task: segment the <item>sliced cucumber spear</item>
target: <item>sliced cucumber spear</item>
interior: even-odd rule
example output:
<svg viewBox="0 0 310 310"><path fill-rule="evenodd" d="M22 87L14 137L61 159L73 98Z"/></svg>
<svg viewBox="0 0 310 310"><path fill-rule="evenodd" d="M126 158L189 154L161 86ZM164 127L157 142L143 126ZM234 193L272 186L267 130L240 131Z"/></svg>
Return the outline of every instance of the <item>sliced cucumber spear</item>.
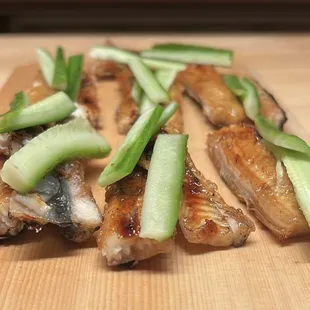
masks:
<svg viewBox="0 0 310 310"><path fill-rule="evenodd" d="M231 50L213 48L201 46L182 44L159 44L155 45L152 49L143 51L140 55L144 58L151 58L175 61L185 63L204 64L208 64L217 66L221 66L230 67L232 63L233 54Z"/></svg>
<svg viewBox="0 0 310 310"><path fill-rule="evenodd" d="M1 171L0 175L3 181L20 193L26 193L33 189L42 178L45 175L59 164L73 158L101 158L107 156L110 152L110 147L104 138L98 133L93 128L87 120L77 119L63 125L58 125L51 128L36 137L29 142L6 161Z"/></svg>
<svg viewBox="0 0 310 310"><path fill-rule="evenodd" d="M49 52L46 49L42 48L37 48L36 52L37 54L38 60L41 70L43 76L47 84L51 87L52 87L54 78L55 67L55 63L53 58Z"/></svg>
<svg viewBox="0 0 310 310"><path fill-rule="evenodd" d="M176 77L179 71L175 70L167 70L163 69L161 70L157 70L154 75L159 84L168 92ZM141 98L141 102L138 104L140 108L140 114L144 113L147 109L154 107L154 104L145 93Z"/></svg>
<svg viewBox="0 0 310 310"><path fill-rule="evenodd" d="M78 94L80 88L81 80L83 69L84 56L81 54L82 55L78 55L70 56L68 62L68 72L67 70L68 78L68 83L67 90L66 92L71 99L71 100L75 101Z"/></svg>
<svg viewBox="0 0 310 310"><path fill-rule="evenodd" d="M163 109L159 104L158 106L145 112L144 114L140 116L128 133L125 139L111 160L101 174L98 180L100 186L104 187L117 181L128 175L132 172L143 152L145 147L153 135L163 111Z"/></svg>
<svg viewBox="0 0 310 310"><path fill-rule="evenodd" d="M246 91L245 90L240 81L238 77L233 75L223 75L222 77L224 81L227 86L232 92L235 96L242 98L245 94Z"/></svg>
<svg viewBox="0 0 310 310"><path fill-rule="evenodd" d="M170 101L170 97L167 91L163 88L154 75L151 70L138 59L133 59L129 61L129 66L138 83L151 101L155 104L162 103L166 103Z"/></svg>
<svg viewBox="0 0 310 310"><path fill-rule="evenodd" d="M13 117L6 116L0 120L0 133L8 132L16 130L45 124L62 120L69 116L76 108L74 104L67 95L63 92L59 92L21 110L18 114ZM24 98L23 100L28 100Z"/></svg>
<svg viewBox="0 0 310 310"><path fill-rule="evenodd" d="M148 173L141 216L141 223L140 238L149 238L161 241L168 239L174 232L178 217L179 210L181 205L182 190L185 165L186 148L188 135L159 135L155 143Z"/></svg>
<svg viewBox="0 0 310 310"><path fill-rule="evenodd" d="M143 90L140 85L136 82L135 82L132 89L131 94L131 96L137 104L139 104L143 95Z"/></svg>
<svg viewBox="0 0 310 310"><path fill-rule="evenodd" d="M56 55L54 74L53 80L52 87L56 89L65 91L67 87L67 71L65 57L63 48L59 47L58 47Z"/></svg>
<svg viewBox="0 0 310 310"><path fill-rule="evenodd" d="M273 144L284 148L293 150L310 155L310 148L305 141L297 136L290 134L284 133L268 120L263 117L259 115L255 119L255 125L260 135L266 140Z"/></svg>
<svg viewBox="0 0 310 310"><path fill-rule="evenodd" d="M179 107L179 105L174 101L172 102L164 108L164 110L158 122L157 128L156 128L155 132L157 132L161 129L160 128L164 127L164 126L177 110Z"/></svg>
<svg viewBox="0 0 310 310"><path fill-rule="evenodd" d="M144 58L133 52L123 49L117 47L111 46L105 45L107 46L97 46L92 48L89 53L90 57L94 59L105 60L111 60L120 63L125 64L129 64L129 61L133 59L137 59L143 62L144 64L153 69L167 69L184 70L186 66L184 64L170 61L151 59Z"/></svg>
<svg viewBox="0 0 310 310"><path fill-rule="evenodd" d="M286 168L289 177L293 185L297 201L307 221L310 227L310 170L310 157L306 155L299 152L294 151L285 149L274 145L270 143L267 143L267 146L272 150L276 157L281 160Z"/></svg>

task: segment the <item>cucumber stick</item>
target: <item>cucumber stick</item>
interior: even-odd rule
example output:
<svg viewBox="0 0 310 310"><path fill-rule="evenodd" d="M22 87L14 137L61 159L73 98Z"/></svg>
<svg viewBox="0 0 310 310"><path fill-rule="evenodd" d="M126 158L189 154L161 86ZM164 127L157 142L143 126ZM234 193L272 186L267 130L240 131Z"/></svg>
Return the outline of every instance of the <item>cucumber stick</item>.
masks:
<svg viewBox="0 0 310 310"><path fill-rule="evenodd" d="M157 70L154 75L156 79L163 88L168 92L176 77L179 71L175 70L171 70L161 69L162 70ZM139 105L140 109L140 114L144 113L147 109L154 107L154 104L149 98L146 94L144 94L141 99L141 101Z"/></svg>
<svg viewBox="0 0 310 310"><path fill-rule="evenodd" d="M84 55L80 54L82 55L78 55L70 56L68 60L68 67L67 71L68 79L68 84L66 92L71 99L71 100L75 101L79 91L81 82L81 78L83 70Z"/></svg>
<svg viewBox="0 0 310 310"><path fill-rule="evenodd" d="M1 171L0 175L3 181L20 193L26 193L33 189L42 178L45 175L59 164L67 160L75 158L101 158L107 156L111 149L105 139L98 133L93 128L87 120L77 119L63 125L57 125L47 130L34 138L18 151L9 158L5 163Z"/></svg>
<svg viewBox="0 0 310 310"><path fill-rule="evenodd" d="M135 82L132 88L131 95L131 96L137 104L139 104L143 95L143 90L139 84L135 81Z"/></svg>
<svg viewBox="0 0 310 310"><path fill-rule="evenodd" d="M165 103L169 102L170 98L168 93L157 80L152 71L138 59L133 59L129 61L129 66L136 80L150 100L155 104L161 103Z"/></svg>
<svg viewBox="0 0 310 310"><path fill-rule="evenodd" d="M310 148L305 141L297 136L290 134L284 133L268 120L260 115L255 118L255 125L259 133L264 139L273 144L284 148L293 150L304 153L310 155Z"/></svg>
<svg viewBox="0 0 310 310"><path fill-rule="evenodd" d="M289 177L293 185L295 193L296 199L310 227L310 177L310 157L302 153L290 150L275 146L267 142L267 146L272 150L276 157L281 160L286 168Z"/></svg>
<svg viewBox="0 0 310 310"><path fill-rule="evenodd" d="M183 70L187 67L184 64L176 62L161 60L144 58L133 52L127 50L112 46L104 45L106 46L97 46L93 47L90 51L89 56L94 59L105 60L111 60L120 63L125 64L129 64L129 60L136 59L141 60L144 64L153 69L166 69Z"/></svg>
<svg viewBox="0 0 310 310"><path fill-rule="evenodd" d="M13 118L9 118L6 116L0 120L0 133L8 132L16 130L35 126L58 121L65 119L67 117L76 109L74 104L66 94L62 92L59 92L23 109Z"/></svg>
<svg viewBox="0 0 310 310"><path fill-rule="evenodd" d="M235 96L240 97L242 98L246 92L241 83L238 77L234 75L222 75L224 82L227 86L232 92Z"/></svg>
<svg viewBox="0 0 310 310"><path fill-rule="evenodd" d="M160 128L164 127L164 126L177 110L179 107L179 105L174 101L172 102L164 108L164 110L158 122L158 124L155 132L157 132L161 129Z"/></svg>
<svg viewBox="0 0 310 310"><path fill-rule="evenodd" d="M59 47L58 47L56 55L54 73L53 82L52 86L56 89L65 91L67 87L67 71L65 57L63 48Z"/></svg>
<svg viewBox="0 0 310 310"><path fill-rule="evenodd" d="M46 49L42 48L37 48L36 52L37 54L38 60L41 70L43 76L47 84L51 87L52 87L54 78L55 66L55 62L53 58L49 52Z"/></svg>
<svg viewBox="0 0 310 310"><path fill-rule="evenodd" d="M142 57L147 58L152 58L157 59L168 60L185 63L204 64L209 64L217 66L221 66L230 67L232 63L233 54L231 50L219 49L201 46L182 44L159 44L155 45L152 49L143 51L141 54Z"/></svg>
<svg viewBox="0 0 310 310"><path fill-rule="evenodd" d="M153 135L163 111L162 107L159 105L154 108L150 109L140 116L128 133L123 142L111 160L101 174L98 180L99 186L104 187L117 181L130 174L136 165L147 144Z"/></svg>
<svg viewBox="0 0 310 310"><path fill-rule="evenodd" d="M178 217L179 210L181 205L182 190L185 167L186 148L188 135L159 135L155 143L148 173L141 216L141 223L140 238L149 238L161 241L168 239L174 232Z"/></svg>

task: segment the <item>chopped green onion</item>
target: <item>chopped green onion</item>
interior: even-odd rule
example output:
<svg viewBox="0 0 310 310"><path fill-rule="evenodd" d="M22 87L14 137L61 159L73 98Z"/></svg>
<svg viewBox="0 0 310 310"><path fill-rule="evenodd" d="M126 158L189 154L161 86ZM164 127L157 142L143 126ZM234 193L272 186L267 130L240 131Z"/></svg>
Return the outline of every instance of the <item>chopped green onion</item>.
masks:
<svg viewBox="0 0 310 310"><path fill-rule="evenodd" d="M141 218L141 223L140 238L149 238L161 241L168 239L174 232L178 217L179 210L181 206L182 190L185 167L186 148L188 135L168 135L159 135L155 143L148 173L143 203Z"/></svg>
<svg viewBox="0 0 310 310"><path fill-rule="evenodd" d="M82 54L80 55L76 55L69 57L68 64L68 73L67 71L68 77L68 82L67 93L71 99L71 100L75 101L79 91L80 87L83 69L84 56Z"/></svg>
<svg viewBox="0 0 310 310"><path fill-rule="evenodd" d="M268 120L260 115L255 117L255 125L259 133L264 139L273 144L284 148L293 150L304 153L310 155L310 148L305 141L295 135L284 133Z"/></svg>
<svg viewBox="0 0 310 310"><path fill-rule="evenodd" d="M281 148L268 143L267 145L274 153L276 157L281 159L283 163L286 168L288 175L293 185L295 193L296 199L310 227L310 203L309 205L310 197L310 157L302 153L294 151Z"/></svg>
<svg viewBox="0 0 310 310"><path fill-rule="evenodd" d="M42 74L47 84L51 87L53 83L54 78L55 64L53 57L51 55L46 49L42 48L37 48L36 52L37 54L38 59L41 71Z"/></svg>
<svg viewBox="0 0 310 310"><path fill-rule="evenodd" d="M233 54L231 50L219 49L207 47L193 45L181 44L160 44L153 46L152 50L146 50L141 53L142 57L169 60L176 61L184 63L205 64L220 66L230 67L232 63Z"/></svg>
<svg viewBox="0 0 310 310"><path fill-rule="evenodd" d="M140 116L128 133L125 139L111 160L101 174L98 180L99 185L103 187L113 183L128 175L132 172L143 152L145 147L154 133L163 110L162 106L158 105L156 107L147 111Z"/></svg>
<svg viewBox="0 0 310 310"><path fill-rule="evenodd" d="M129 66L131 70L137 81L151 101L155 104L169 102L170 98L168 93L160 84L155 77L151 70L139 60L135 59L129 60Z"/></svg>
<svg viewBox="0 0 310 310"><path fill-rule="evenodd" d="M244 96L245 92L245 90L240 81L238 77L234 75L222 75L223 79L228 88L230 89L235 96L243 98L242 97Z"/></svg>
<svg viewBox="0 0 310 310"><path fill-rule="evenodd" d="M165 108L160 118L158 123L157 127L158 128L154 131L157 132L161 129L160 128L164 127L164 126L173 115L179 107L179 105L174 101L165 107Z"/></svg>
<svg viewBox="0 0 310 310"><path fill-rule="evenodd" d="M143 95L143 90L140 85L136 82L135 82L132 89L131 94L131 96L137 104L139 104Z"/></svg>
<svg viewBox="0 0 310 310"><path fill-rule="evenodd" d="M26 193L33 189L37 183L41 180L43 176L53 169L62 162L66 161L73 158L101 158L107 156L111 149L105 139L90 125L87 120L77 119L63 125L54 126L40 134L29 142L6 161L0 173L2 180L20 193Z"/></svg>
<svg viewBox="0 0 310 310"><path fill-rule="evenodd" d="M4 117L0 122L0 133L8 132L16 130L45 124L62 120L69 116L76 108L75 106L68 96L63 92L58 92L40 101L35 104L29 106L20 111L14 118L10 118Z"/></svg>
<svg viewBox="0 0 310 310"><path fill-rule="evenodd" d="M55 66L53 81L52 87L56 89L65 91L67 87L67 71L65 57L63 48L59 47L58 47L56 55Z"/></svg>
<svg viewBox="0 0 310 310"><path fill-rule="evenodd" d="M24 108L29 105L29 99L26 94L22 91L20 91L15 95L13 100L10 104L10 109L9 111L2 114L0 114L0 117L2 117L0 123L10 123L15 117L19 115Z"/></svg>

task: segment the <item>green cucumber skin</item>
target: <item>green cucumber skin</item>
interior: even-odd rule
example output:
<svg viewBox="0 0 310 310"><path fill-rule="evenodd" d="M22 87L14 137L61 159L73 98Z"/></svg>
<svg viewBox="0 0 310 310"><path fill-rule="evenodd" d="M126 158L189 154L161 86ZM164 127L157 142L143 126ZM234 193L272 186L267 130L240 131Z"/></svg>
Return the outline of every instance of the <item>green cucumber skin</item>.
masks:
<svg viewBox="0 0 310 310"><path fill-rule="evenodd" d="M181 50L167 49L169 48L162 49L158 48L156 49L146 50L141 53L142 58L152 58L164 60L168 60L185 63L202 64L206 64L218 66L228 67L232 67L232 59L233 55L231 51L211 49L206 50L188 49Z"/></svg>
<svg viewBox="0 0 310 310"><path fill-rule="evenodd" d="M82 55L78 55L70 56L68 62L68 67L67 71L68 81L67 90L66 92L71 99L71 100L75 101L79 91L81 82L82 73L83 71L84 55L80 54Z"/></svg>
<svg viewBox="0 0 310 310"><path fill-rule="evenodd" d="M62 92L57 93L48 97L35 104L29 106L24 109L13 119L9 123L0 121L0 133L8 132L13 131L20 129L41 125L48 123L62 120L69 116L76 108L74 104L66 94Z"/></svg>
<svg viewBox="0 0 310 310"><path fill-rule="evenodd" d="M0 175L3 181L19 192L24 194L30 191L42 178L47 173L53 169L62 162L75 158L100 158L105 157L110 153L111 149L109 145L103 137L92 128L87 120L77 119L63 125L57 125L47 130L33 139L8 159L5 163L1 171Z"/></svg>
<svg viewBox="0 0 310 310"><path fill-rule="evenodd" d="M138 119L128 133L123 142L99 177L98 182L101 187L104 187L117 181L130 174L133 170L142 154L144 149L154 133L159 120L163 112L163 108L159 105L149 110L142 115Z"/></svg>
<svg viewBox="0 0 310 310"><path fill-rule="evenodd" d="M177 110L179 107L179 105L174 101L165 107L165 108L158 122L157 129L156 127L156 132L158 132L161 128L165 126L165 125L174 114Z"/></svg>
<svg viewBox="0 0 310 310"><path fill-rule="evenodd" d="M36 51L38 59L39 64L40 66L41 72L47 84L51 87L53 83L54 74L55 68L55 62L53 58L49 52L46 49L42 48L37 48Z"/></svg>
<svg viewBox="0 0 310 310"><path fill-rule="evenodd" d="M160 241L164 241L173 235L178 218L179 211L181 204L183 180L185 171L185 166L186 148L188 137L187 135L158 135L157 139L155 143L147 179L141 217L141 226L140 237L154 239Z"/></svg>
<svg viewBox="0 0 310 310"><path fill-rule="evenodd" d="M55 63L54 76L52 86L54 89L65 91L67 88L67 70L63 47L58 47L56 55Z"/></svg>
<svg viewBox="0 0 310 310"><path fill-rule="evenodd" d="M275 156L278 160L282 161L286 169L288 175L293 185L296 199L306 219L309 226L310 226L310 177L309 179L310 171L310 158L309 156L299 152L282 148L267 142L266 144L269 149L273 152Z"/></svg>
<svg viewBox="0 0 310 310"><path fill-rule="evenodd" d="M141 101L143 94L143 90L139 84L138 84L136 80L134 84L135 85L133 85L131 93L131 97L134 99L135 103L139 105Z"/></svg>
<svg viewBox="0 0 310 310"><path fill-rule="evenodd" d="M310 155L310 148L305 141L298 137L294 135L285 133L280 130L266 119L260 115L255 118L255 125L259 133L264 139L273 144L283 148L292 150L300 152L305 154Z"/></svg>
<svg viewBox="0 0 310 310"><path fill-rule="evenodd" d="M231 75L224 75L226 74L222 75L223 80L226 85L232 92L235 96L239 97L243 97L245 93L245 90L241 84L239 79L237 76Z"/></svg>
<svg viewBox="0 0 310 310"><path fill-rule="evenodd" d="M126 64L128 65L130 60L135 59L141 60L144 64L153 69L168 69L183 70L187 67L184 64L180 63L162 60L150 59L141 57L137 54L133 52L115 47L111 46L96 46L91 49L89 55L92 59L106 60L110 60L115 61L119 63Z"/></svg>
<svg viewBox="0 0 310 310"><path fill-rule="evenodd" d="M149 98L154 104L169 102L170 98L169 94L167 92L161 85L156 78L150 69L139 60L134 59L129 61L129 66L138 83Z"/></svg>
<svg viewBox="0 0 310 310"><path fill-rule="evenodd" d="M173 83L179 71L175 70L171 70L162 69L155 71L155 77L161 86L162 86L167 92ZM146 94L143 94L143 95L139 104L138 102L139 107L139 111L141 115L142 114L147 110L155 106L155 105L149 98Z"/></svg>

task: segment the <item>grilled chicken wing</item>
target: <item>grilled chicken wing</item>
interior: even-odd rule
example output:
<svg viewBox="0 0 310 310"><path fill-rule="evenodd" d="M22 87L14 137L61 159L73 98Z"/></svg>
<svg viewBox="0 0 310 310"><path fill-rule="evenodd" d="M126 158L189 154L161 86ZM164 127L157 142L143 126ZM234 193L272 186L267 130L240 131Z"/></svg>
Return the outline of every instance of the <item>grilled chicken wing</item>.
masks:
<svg viewBox="0 0 310 310"><path fill-rule="evenodd" d="M294 189L287 175L285 168L281 165L283 174L277 174L277 163L276 159L258 136L254 127L250 126L231 126L209 134L208 139L208 151L211 158L223 179L240 200L245 201L249 209L253 210L256 216L277 236L281 239L303 234L308 234L310 229L300 209L295 197Z"/></svg>
<svg viewBox="0 0 310 310"><path fill-rule="evenodd" d="M159 242L155 240L139 237L140 227L140 220L144 193L147 175L147 171L141 168L136 167L132 174L121 180L107 187L106 192L106 202L104 214L104 219L97 238L98 247L101 251L103 256L106 256L108 265L117 265L132 261L142 260L161 253L166 253L171 251L173 242L171 238L163 242Z"/></svg>
<svg viewBox="0 0 310 310"><path fill-rule="evenodd" d="M33 192L26 195L19 194L14 191L11 198L10 213L13 217L29 224L36 224L43 225L50 223L63 227L63 233L66 238L73 241L80 242L84 241L90 237L100 226L102 217L93 197L89 186L85 184L83 163L79 161L73 161L59 166L56 171L42 179Z"/></svg>

